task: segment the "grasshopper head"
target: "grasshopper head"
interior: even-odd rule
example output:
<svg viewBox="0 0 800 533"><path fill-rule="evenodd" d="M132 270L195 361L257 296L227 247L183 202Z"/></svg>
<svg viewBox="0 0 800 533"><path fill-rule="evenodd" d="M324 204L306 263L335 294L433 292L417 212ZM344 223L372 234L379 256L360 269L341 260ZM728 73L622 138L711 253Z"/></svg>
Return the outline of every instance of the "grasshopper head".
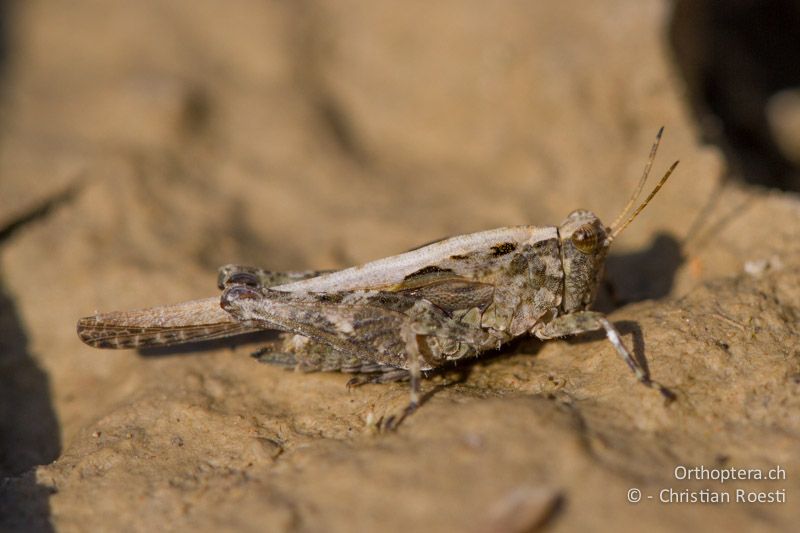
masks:
<svg viewBox="0 0 800 533"><path fill-rule="evenodd" d="M645 184L657 151L663 131L663 126L659 131L653 144L642 176L636 189L623 209L611 225L607 227L602 224L596 215L588 211L582 210L573 211L559 227L559 234L564 274L564 296L562 302L563 311L567 313L578 310L586 309L593 301L602 275L606 255L612 242L636 217L642 211L664 184L677 166L678 162L673 163L645 200L629 215Z"/></svg>
<svg viewBox="0 0 800 533"><path fill-rule="evenodd" d="M611 242L610 229L605 227L594 213L584 210L576 210L571 213L558 228L561 250L561 256L564 273L565 288L561 307L566 313L587 308L594 300L597 287L601 279L606 255Z"/></svg>

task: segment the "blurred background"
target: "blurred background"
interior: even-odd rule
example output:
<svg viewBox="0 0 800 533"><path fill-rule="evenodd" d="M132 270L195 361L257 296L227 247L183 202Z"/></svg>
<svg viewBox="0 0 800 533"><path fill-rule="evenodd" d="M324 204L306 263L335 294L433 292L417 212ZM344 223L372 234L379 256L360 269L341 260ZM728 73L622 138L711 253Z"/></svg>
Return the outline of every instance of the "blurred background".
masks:
<svg viewBox="0 0 800 533"><path fill-rule="evenodd" d="M670 39L675 62L684 79L695 117L705 139L722 147L733 174L749 182L785 190L799 191L800 186L800 152L798 148L800 65L793 59L800 47L800 2L781 0L763 2L744 0L725 2L675 1L670 28Z"/></svg>
<svg viewBox="0 0 800 533"><path fill-rule="evenodd" d="M340 268L399 252L444 236L515 224L556 224L574 208L590 208L608 223L624 205L639 176L657 129L667 129L653 173L660 175L675 158L683 161L671 182L628 232L609 261L609 285L601 305L609 310L634 301L684 295L703 281L739 272L745 254L770 258L776 242L794 231L766 217L723 232L719 228L746 211L765 190L800 192L800 2L788 0L507 1L375 2L352 0L139 0L1 0L0 5L0 475L8 478L0 490L0 506L9 528L50 530L53 520L70 528L80 524L87 493L75 487L51 521L50 499L70 476L42 482L40 465L90 452L92 428L144 387L187 372L185 365L209 364L179 359L144 363L132 354L99 354L79 344L74 332L75 319L93 312L147 306L215 294L215 269L233 261L279 270Z"/></svg>

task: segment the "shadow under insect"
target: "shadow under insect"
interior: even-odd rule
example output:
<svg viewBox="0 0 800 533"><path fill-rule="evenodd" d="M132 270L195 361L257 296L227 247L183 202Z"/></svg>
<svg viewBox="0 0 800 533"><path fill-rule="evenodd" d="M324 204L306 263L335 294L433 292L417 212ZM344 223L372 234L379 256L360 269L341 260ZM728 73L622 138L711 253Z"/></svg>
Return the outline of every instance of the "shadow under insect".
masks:
<svg viewBox="0 0 800 533"><path fill-rule="evenodd" d="M677 272L686 259L680 242L672 235L665 233L657 233L647 248L626 254L610 254L606 261L605 279L593 309L606 313L628 304L646 300L664 298L671 293Z"/></svg>

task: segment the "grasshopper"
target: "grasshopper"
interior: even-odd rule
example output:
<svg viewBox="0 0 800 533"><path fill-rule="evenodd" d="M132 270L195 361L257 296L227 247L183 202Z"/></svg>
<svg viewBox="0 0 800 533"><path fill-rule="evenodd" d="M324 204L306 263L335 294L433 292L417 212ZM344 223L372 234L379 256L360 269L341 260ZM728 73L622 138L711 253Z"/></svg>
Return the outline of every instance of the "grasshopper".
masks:
<svg viewBox="0 0 800 533"><path fill-rule="evenodd" d="M602 330L640 383L659 390L669 400L673 394L655 381L622 342L619 332L604 315L591 309L610 245L656 195L679 163L673 163L642 204L630 212L645 185L664 130L659 129L641 178L624 209L609 227L588 210L575 210L558 226L525 226L507 227L449 238L397 255L338 271L275 272L239 265L220 267L218 280L221 296L134 311L104 313L78 320L77 333L84 343L100 348L142 348L219 338L260 330L281 331L278 346L254 353L263 362L293 367L303 371L339 371L357 374L347 385L410 380L410 401L402 416L412 413L420 403L420 381L424 372L498 348L515 338L529 333L542 340Z"/></svg>

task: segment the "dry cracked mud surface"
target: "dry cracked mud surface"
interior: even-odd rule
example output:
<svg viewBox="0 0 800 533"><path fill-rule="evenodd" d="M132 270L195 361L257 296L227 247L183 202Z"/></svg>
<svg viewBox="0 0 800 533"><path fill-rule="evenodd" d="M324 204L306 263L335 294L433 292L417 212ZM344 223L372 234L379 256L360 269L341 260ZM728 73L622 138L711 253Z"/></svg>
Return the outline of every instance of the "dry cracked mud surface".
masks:
<svg viewBox="0 0 800 533"><path fill-rule="evenodd" d="M800 352L800 198L736 181L718 149L704 144L667 36L672 13L667 1L455 2L394 4L347 1L271 2L50 2L14 3L6 15L0 141L0 528L11 531L454 531L499 532L596 530L790 530L800 515ZM152 353L96 350L81 344L75 333L75 320L96 312L144 307L215 295L216 267L230 262L278 270L340 268L397 253L440 237L515 224L558 224L573 208L588 208L610 223L634 189L656 130L667 128L653 174L681 159L672 180L616 243L607 264L607 286L598 301L657 379L677 395L673 402L638 384L608 342L597 334L543 343L527 339L463 369L423 382L427 402L394 432L379 433L373 422L405 405L409 389L403 382L346 389L347 374L302 374L256 363L250 356L259 339ZM668 504L657 501L665 488L678 494L783 492L788 503ZM678 467L782 469L786 479L727 482L675 479ZM644 495L637 505L627 501L633 487Z"/></svg>

